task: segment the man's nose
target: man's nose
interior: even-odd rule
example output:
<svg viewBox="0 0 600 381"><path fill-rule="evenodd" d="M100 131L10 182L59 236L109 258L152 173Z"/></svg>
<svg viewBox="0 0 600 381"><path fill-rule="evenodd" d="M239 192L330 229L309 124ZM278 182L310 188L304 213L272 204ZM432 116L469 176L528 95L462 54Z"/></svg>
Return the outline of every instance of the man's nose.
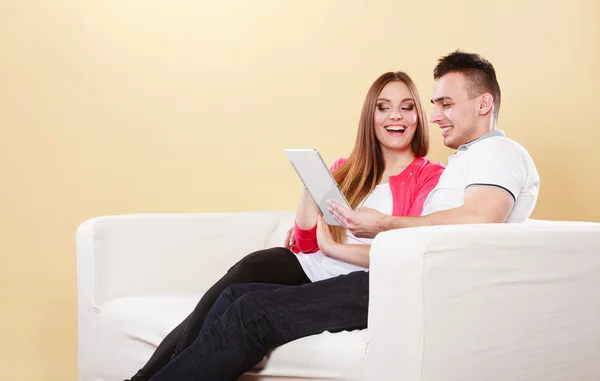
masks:
<svg viewBox="0 0 600 381"><path fill-rule="evenodd" d="M434 105L432 112L431 116L430 114L429 122L432 123L439 123L443 118L442 119L442 114L437 106Z"/></svg>

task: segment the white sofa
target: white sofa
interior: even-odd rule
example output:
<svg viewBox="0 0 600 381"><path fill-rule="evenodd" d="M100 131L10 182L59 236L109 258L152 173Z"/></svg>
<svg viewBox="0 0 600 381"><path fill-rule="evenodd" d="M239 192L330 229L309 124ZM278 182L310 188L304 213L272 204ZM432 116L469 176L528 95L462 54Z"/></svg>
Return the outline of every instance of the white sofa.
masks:
<svg viewBox="0 0 600 381"><path fill-rule="evenodd" d="M294 380L503 381L600 380L600 223L546 221L531 221L527 223L427 227L386 232L377 236L372 246L369 330L322 334L304 338L275 349L264 361L239 380ZM98 217L82 223L77 232L78 305L79 319L79 380L124 380L142 366L165 335L192 310L203 291L224 274L229 267L244 255L256 250L280 245L284 234L293 222L293 212L256 212L212 214L150 214Z"/></svg>

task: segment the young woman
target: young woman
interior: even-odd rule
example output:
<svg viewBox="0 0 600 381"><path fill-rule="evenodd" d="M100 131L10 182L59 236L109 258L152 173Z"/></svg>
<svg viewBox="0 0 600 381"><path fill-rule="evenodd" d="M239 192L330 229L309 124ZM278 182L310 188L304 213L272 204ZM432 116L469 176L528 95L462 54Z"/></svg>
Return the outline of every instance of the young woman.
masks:
<svg viewBox="0 0 600 381"><path fill-rule="evenodd" d="M416 88L409 76L402 72L389 72L380 76L371 86L364 101L354 148L347 159L338 159L331 168L334 177L353 209L364 207L375 209L384 214L403 216L419 216L429 192L435 187L444 168L443 164L435 164L425 158L429 145L427 120ZM314 282L361 270L367 270L369 266L369 255L370 239L359 239L341 227L327 226L319 222L319 212L307 191L303 190L298 205L293 229L286 238L284 246L259 251L249 254L232 267L220 280L207 291L191 314L164 339L148 362L130 381L148 380L175 357L195 341L211 308L223 290L231 285L246 283L266 283L291 286Z"/></svg>

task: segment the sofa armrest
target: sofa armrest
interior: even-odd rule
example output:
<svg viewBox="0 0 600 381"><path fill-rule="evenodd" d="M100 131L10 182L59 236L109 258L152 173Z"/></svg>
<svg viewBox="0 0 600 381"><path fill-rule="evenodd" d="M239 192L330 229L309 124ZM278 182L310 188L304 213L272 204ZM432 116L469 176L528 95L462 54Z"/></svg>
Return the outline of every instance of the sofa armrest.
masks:
<svg viewBox="0 0 600 381"><path fill-rule="evenodd" d="M548 221L540 223L437 226L390 231L378 235L374 240L371 251L368 367L370 380L396 379L401 380L438 380L453 381L475 379L491 381L510 380L593 380L600 376L600 249L600 224Z"/></svg>

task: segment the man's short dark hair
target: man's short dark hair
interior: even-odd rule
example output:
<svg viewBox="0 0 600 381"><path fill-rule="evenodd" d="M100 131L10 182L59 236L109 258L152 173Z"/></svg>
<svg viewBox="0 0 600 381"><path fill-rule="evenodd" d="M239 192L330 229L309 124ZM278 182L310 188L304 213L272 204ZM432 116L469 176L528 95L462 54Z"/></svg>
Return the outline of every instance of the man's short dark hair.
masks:
<svg viewBox="0 0 600 381"><path fill-rule="evenodd" d="M494 107L493 116L497 122L501 99L501 93L493 65L487 60L478 54L462 52L458 50L440 58L434 70L434 79L437 80L443 76L450 73L460 73L464 75L466 82L466 89L470 97L475 97L484 93L488 93L492 94Z"/></svg>

